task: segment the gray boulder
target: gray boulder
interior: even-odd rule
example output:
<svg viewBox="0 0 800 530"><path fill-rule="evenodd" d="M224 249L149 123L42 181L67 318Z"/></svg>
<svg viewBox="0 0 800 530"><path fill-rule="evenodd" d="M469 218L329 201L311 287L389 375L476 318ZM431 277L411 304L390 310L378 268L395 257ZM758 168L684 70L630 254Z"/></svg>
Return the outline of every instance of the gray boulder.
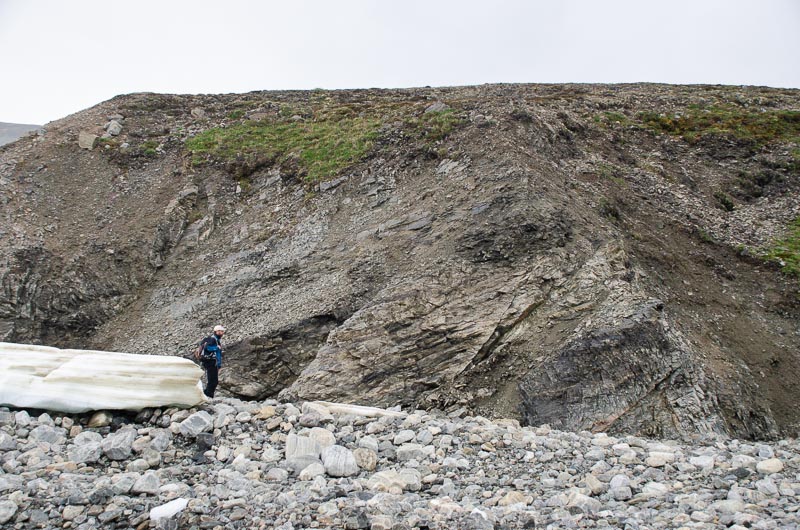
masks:
<svg viewBox="0 0 800 530"><path fill-rule="evenodd" d="M329 475L333 477L347 477L357 475L359 471L359 467L356 462L353 452L346 448L338 445L334 445L327 448L322 451L322 459L325 471Z"/></svg>
<svg viewBox="0 0 800 530"><path fill-rule="evenodd" d="M132 446L137 436L136 430L132 429L122 429L115 433L108 435L103 441L101 445L104 453L110 460L123 460L129 457L132 452Z"/></svg>
<svg viewBox="0 0 800 530"><path fill-rule="evenodd" d="M188 417L180 423L180 431L183 436L190 437L195 437L200 433L210 431L213 427L213 418L205 411L198 411Z"/></svg>

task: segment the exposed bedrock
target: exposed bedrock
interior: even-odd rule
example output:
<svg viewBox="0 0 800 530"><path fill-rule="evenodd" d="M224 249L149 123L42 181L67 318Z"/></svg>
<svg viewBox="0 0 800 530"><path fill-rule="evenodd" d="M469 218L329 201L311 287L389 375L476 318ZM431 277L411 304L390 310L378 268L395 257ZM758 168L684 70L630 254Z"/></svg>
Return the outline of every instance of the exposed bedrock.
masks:
<svg viewBox="0 0 800 530"><path fill-rule="evenodd" d="M392 90L291 91L189 96L146 94L123 95L48 125L43 133L0 147L0 341L185 357L217 323L227 327L219 393L243 399L330 400L388 407L398 405L519 420L566 429L667 436L725 434L748 438L793 437L800 433L800 283L790 274L800 215L800 168L797 151L799 91L758 87L635 85L500 85ZM116 134L101 138L112 120Z"/></svg>

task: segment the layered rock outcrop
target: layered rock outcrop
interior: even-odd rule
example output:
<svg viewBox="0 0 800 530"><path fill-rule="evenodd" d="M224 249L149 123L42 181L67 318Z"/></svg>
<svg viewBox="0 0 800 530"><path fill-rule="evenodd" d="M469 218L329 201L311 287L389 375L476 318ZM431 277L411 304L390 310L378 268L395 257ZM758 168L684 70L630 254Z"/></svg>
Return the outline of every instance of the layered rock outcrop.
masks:
<svg viewBox="0 0 800 530"><path fill-rule="evenodd" d="M229 327L221 389L241 398L333 399L357 403L418 405L452 411L461 408L569 429L681 436L712 432L757 438L796 433L800 339L797 280L763 258L800 216L798 167L792 137L798 97L797 91L731 87L509 85L444 89L283 92L220 96L125 95L49 125L46 134L3 147L0 179L4 221L0 243L0 336L8 340L137 352L183 354L218 321ZM111 116L124 118L123 130L88 151L77 146L80 131L101 135ZM346 158L323 136L331 129L350 147ZM748 127L729 128L733 116Z"/></svg>

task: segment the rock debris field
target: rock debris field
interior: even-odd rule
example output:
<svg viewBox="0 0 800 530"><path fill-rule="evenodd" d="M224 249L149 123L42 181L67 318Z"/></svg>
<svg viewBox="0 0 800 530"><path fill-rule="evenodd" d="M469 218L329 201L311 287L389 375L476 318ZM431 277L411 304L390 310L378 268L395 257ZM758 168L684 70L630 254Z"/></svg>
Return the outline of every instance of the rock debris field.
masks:
<svg viewBox="0 0 800 530"><path fill-rule="evenodd" d="M344 413L320 403L245 402L225 397L189 410L146 410L135 416L101 414L77 416L0 409L0 524L4 528L245 528L446 529L539 528L731 528L784 529L799 528L800 448L797 441L749 442L720 438L686 442L555 431L547 426L521 427L517 421L421 411L408 412L374 409L371 416Z"/></svg>

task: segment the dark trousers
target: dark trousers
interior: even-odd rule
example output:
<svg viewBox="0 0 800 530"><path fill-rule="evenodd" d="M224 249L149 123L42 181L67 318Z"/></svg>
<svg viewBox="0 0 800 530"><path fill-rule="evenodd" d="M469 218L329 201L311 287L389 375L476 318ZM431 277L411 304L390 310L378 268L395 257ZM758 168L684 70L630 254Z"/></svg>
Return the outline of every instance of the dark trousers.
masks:
<svg viewBox="0 0 800 530"><path fill-rule="evenodd" d="M218 382L218 368L216 364L216 360L204 360L202 363L207 375L207 384L204 392L206 396L213 398Z"/></svg>

